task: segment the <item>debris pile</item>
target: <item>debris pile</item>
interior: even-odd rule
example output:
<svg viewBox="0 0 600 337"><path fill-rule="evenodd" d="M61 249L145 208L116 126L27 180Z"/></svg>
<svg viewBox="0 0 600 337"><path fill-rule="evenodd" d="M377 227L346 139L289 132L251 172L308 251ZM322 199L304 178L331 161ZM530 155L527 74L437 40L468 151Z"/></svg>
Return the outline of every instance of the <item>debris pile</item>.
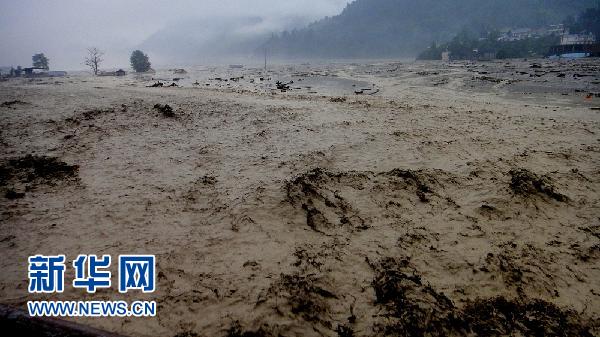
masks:
<svg viewBox="0 0 600 337"><path fill-rule="evenodd" d="M1 104L0 105L2 107L12 107L15 105L25 105L29 103L18 100L13 100L11 101L6 101Z"/></svg>
<svg viewBox="0 0 600 337"><path fill-rule="evenodd" d="M32 181L36 179L43 179L48 181L65 179L77 176L79 167L76 165L69 165L53 157L30 155L24 157L10 160L9 164L12 174L15 174L20 177L26 178L27 181Z"/></svg>
<svg viewBox="0 0 600 337"><path fill-rule="evenodd" d="M383 306L389 314L384 323L375 324L374 331L380 335L391 336L507 336L592 336L592 322L574 311L561 309L553 304L539 299L530 299L525 297L518 299L508 299L500 296L468 302L464 307L459 308L444 294L437 291L421 277L412 266L408 258L400 259L387 257L376 263L370 263L375 273L372 285L375 291L377 304Z"/></svg>
<svg viewBox="0 0 600 337"><path fill-rule="evenodd" d="M284 92L288 90L290 90L290 84L292 84L295 82L291 81L289 83L285 83L278 81L276 83L276 88L281 91Z"/></svg>
<svg viewBox="0 0 600 337"><path fill-rule="evenodd" d="M149 87L154 88L159 87L163 87L164 85L165 84L159 81L157 82L156 82L153 84L149 86L146 87Z"/></svg>
<svg viewBox="0 0 600 337"><path fill-rule="evenodd" d="M18 190L23 189L26 191L32 190L35 186L43 184L53 186L60 181L74 181L78 179L79 166L75 165L70 165L65 163L54 157L31 155L26 156L9 160L0 166L0 186L5 187L4 194L6 198L11 200L23 198L26 195Z"/></svg>
<svg viewBox="0 0 600 337"><path fill-rule="evenodd" d="M563 202L568 201L568 199L565 195L558 193L552 183L551 179L547 176L539 176L526 169L514 169L509 172L511 179L510 187L514 193L526 197L534 195L545 195L555 200Z"/></svg>
<svg viewBox="0 0 600 337"><path fill-rule="evenodd" d="M171 118L176 116L175 115L173 108L167 104L163 105L159 104L155 104L153 108L157 110L165 117Z"/></svg>
<svg viewBox="0 0 600 337"><path fill-rule="evenodd" d="M323 321L324 316L330 309L325 299L334 298L338 298L335 294L319 285L319 279L313 275L303 276L297 274L289 275L282 274L279 280L271 286L269 292L279 299L285 299L285 301L277 301L278 306L289 306L288 310L292 313L300 316L305 320L311 322L319 322ZM281 308L280 311L285 313L285 308Z"/></svg>

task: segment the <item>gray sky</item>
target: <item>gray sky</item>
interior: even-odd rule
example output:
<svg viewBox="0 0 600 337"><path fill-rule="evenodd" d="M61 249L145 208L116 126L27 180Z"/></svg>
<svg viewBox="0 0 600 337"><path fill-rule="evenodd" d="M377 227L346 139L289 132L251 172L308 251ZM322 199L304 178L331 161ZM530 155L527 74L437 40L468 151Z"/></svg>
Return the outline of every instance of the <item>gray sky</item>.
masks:
<svg viewBox="0 0 600 337"><path fill-rule="evenodd" d="M350 0L96 0L0 0L0 66L20 65L28 67L31 63L31 56L37 52L44 52L49 59L51 68L57 70L83 69L83 59L87 47L95 46L106 52L104 67L128 67L128 57L131 51L149 37L168 26L184 20L213 20L252 16L260 16L272 24L268 25L269 29L279 30L288 16L298 16L311 21L327 16L338 14Z"/></svg>

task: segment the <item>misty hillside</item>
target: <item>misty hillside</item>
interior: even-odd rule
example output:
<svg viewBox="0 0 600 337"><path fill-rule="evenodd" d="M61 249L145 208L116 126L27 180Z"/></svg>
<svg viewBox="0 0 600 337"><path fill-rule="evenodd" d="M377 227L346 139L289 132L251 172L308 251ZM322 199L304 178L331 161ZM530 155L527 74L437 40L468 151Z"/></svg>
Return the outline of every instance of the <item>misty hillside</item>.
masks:
<svg viewBox="0 0 600 337"><path fill-rule="evenodd" d="M213 62L218 61L227 62L241 60L253 55L258 46L264 45L275 31L305 26L308 21L304 18L287 16L274 20L256 16L220 17L207 18L200 20L186 20L171 23L151 36L137 47L156 56L164 63L175 63L182 64L209 61Z"/></svg>
<svg viewBox="0 0 600 337"><path fill-rule="evenodd" d="M309 25L305 29L282 33L269 40L268 47L274 55L281 57L315 57L320 58L335 57L346 58L401 56L414 56L434 41L443 42L450 40L461 29L466 28L474 32L481 32L492 29L524 27L537 27L548 24L560 23L569 15L574 15L582 10L596 5L597 0L357 0L346 7L340 15L324 19Z"/></svg>

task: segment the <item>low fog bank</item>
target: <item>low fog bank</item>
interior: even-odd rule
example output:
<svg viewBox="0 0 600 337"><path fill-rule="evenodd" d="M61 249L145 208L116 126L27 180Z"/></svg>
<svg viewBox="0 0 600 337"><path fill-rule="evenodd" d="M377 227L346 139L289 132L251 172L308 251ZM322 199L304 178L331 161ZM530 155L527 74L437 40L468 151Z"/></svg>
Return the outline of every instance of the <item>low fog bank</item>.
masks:
<svg viewBox="0 0 600 337"><path fill-rule="evenodd" d="M138 48L148 52L157 66L210 64L214 65L233 63L260 64L264 63L264 53L261 47L277 32L283 30L300 28L306 26L312 18L301 16L290 15L273 18L267 18L259 16L219 17L186 20L169 24L163 29L155 33L139 45Z"/></svg>
<svg viewBox="0 0 600 337"><path fill-rule="evenodd" d="M270 38L272 34L284 30L298 28L326 16L338 14L350 0L290 0L282 2L267 0L246 1L242 0L183 0L175 2L163 0L146 1L142 0L107 0L101 1L79 0L47 1L22 0L18 1L0 1L0 66L31 66L31 56L36 53L44 53L50 60L50 68L56 70L81 70L87 67L83 64L87 48L96 47L105 52L102 68L129 68L129 56L134 49L145 49L155 67L182 64L224 63L229 62L261 62L260 57L251 58L257 46Z"/></svg>

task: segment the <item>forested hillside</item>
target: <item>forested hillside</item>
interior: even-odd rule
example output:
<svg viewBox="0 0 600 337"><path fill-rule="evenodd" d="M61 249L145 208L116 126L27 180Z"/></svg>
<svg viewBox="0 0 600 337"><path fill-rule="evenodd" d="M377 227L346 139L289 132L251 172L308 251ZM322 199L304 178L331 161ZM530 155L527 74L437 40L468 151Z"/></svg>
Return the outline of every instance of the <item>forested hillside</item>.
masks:
<svg viewBox="0 0 600 337"><path fill-rule="evenodd" d="M537 27L548 24L560 23L570 15L574 15L583 10L597 5L598 0L357 0L346 7L340 15L326 18L312 24L301 30L287 31L275 36L268 41L267 47L273 55L281 57L350 58L402 56L414 56L435 41L441 43L449 41L460 31L466 28L475 33L510 27Z"/></svg>

